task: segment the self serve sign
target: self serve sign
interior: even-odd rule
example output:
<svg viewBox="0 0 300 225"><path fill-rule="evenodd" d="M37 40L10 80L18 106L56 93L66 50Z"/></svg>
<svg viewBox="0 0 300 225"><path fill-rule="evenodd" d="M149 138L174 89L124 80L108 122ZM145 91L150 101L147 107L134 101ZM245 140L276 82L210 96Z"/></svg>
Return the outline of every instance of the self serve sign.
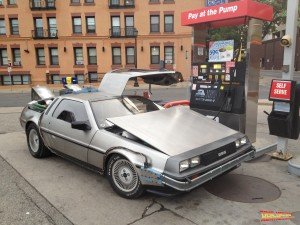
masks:
<svg viewBox="0 0 300 225"><path fill-rule="evenodd" d="M290 101L291 99L291 81L275 80L273 80L271 85L270 94L270 100L281 100Z"/></svg>

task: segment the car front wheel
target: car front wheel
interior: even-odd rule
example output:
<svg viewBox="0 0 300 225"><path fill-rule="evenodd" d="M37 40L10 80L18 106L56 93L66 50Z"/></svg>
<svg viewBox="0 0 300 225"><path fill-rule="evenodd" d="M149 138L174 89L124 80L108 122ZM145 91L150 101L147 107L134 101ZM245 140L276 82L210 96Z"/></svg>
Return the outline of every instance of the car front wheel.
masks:
<svg viewBox="0 0 300 225"><path fill-rule="evenodd" d="M129 198L132 199L137 198L142 195L144 190L139 178L139 177L134 165L129 161L125 158L119 155L113 155L109 160L107 168L107 173L109 181L112 187L116 193L125 198Z"/></svg>
<svg viewBox="0 0 300 225"><path fill-rule="evenodd" d="M43 158L49 156L51 153L44 144L42 139L39 133L37 126L32 123L32 124L29 125L26 131L28 148L29 148L29 151L33 157L38 158Z"/></svg>

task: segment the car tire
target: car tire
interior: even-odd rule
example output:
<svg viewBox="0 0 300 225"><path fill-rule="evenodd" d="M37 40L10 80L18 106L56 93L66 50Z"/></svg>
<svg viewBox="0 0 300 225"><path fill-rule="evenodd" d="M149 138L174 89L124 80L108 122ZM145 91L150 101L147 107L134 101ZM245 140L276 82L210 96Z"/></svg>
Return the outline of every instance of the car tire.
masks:
<svg viewBox="0 0 300 225"><path fill-rule="evenodd" d="M108 179L114 191L122 197L130 199L134 199L139 197L143 194L144 190L135 167L129 160L122 156L117 154L114 154L109 160L107 165L107 169L106 174L107 172Z"/></svg>
<svg viewBox="0 0 300 225"><path fill-rule="evenodd" d="M45 146L39 132L37 127L35 124L31 123L26 130L27 142L28 148L31 155L36 158L44 158L50 155L51 155L51 153L49 149Z"/></svg>

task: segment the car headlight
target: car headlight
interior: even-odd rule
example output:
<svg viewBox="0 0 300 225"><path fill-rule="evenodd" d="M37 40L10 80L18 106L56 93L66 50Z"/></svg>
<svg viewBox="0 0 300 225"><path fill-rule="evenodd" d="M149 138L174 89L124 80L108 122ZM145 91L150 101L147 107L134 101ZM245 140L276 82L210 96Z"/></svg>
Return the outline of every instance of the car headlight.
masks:
<svg viewBox="0 0 300 225"><path fill-rule="evenodd" d="M189 160L185 160L181 162L180 161L179 171L181 172L189 168Z"/></svg>
<svg viewBox="0 0 300 225"><path fill-rule="evenodd" d="M236 148L239 148L241 144L240 141L240 139L239 139L235 141L235 144Z"/></svg>
<svg viewBox="0 0 300 225"><path fill-rule="evenodd" d="M240 139L241 146L242 145L243 145L247 143L248 141L247 137L244 137Z"/></svg>
<svg viewBox="0 0 300 225"><path fill-rule="evenodd" d="M179 171L182 172L189 168L195 167L196 166L200 164L200 156L196 156L196 157L191 158L180 162L179 167Z"/></svg>
<svg viewBox="0 0 300 225"><path fill-rule="evenodd" d="M201 157L197 156L190 159L190 167L194 167L200 164L200 158Z"/></svg>
<svg viewBox="0 0 300 225"><path fill-rule="evenodd" d="M237 149L238 148L246 144L247 142L248 144L248 140L246 136L243 137L235 141L235 145Z"/></svg>

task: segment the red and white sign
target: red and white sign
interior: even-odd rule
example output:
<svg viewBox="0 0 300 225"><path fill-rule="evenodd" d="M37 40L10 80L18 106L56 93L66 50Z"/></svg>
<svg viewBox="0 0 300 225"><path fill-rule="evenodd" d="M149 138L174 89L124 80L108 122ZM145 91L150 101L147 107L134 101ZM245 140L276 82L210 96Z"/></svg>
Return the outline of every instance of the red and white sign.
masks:
<svg viewBox="0 0 300 225"><path fill-rule="evenodd" d="M271 84L269 99L272 100L283 100L290 101L291 99L291 95L292 81L274 80L273 80Z"/></svg>
<svg viewBox="0 0 300 225"><path fill-rule="evenodd" d="M185 26L202 24L211 27L211 28L223 26L232 26L242 24L245 22L245 17L255 18L263 20L272 21L273 17L273 8L269 5L250 0L242 0L224 4L222 4L210 7L206 7L194 10L186 11L181 14L181 25Z"/></svg>

